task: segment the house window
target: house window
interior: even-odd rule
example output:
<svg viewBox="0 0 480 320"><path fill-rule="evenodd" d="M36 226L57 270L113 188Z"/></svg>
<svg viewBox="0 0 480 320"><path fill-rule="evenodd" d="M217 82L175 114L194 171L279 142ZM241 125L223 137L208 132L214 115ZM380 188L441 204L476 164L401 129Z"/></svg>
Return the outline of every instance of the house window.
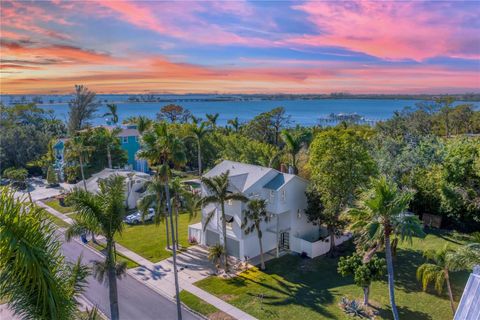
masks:
<svg viewBox="0 0 480 320"><path fill-rule="evenodd" d="M287 190L283 189L281 195L282 201L284 201L285 203L286 199L286 191Z"/></svg>
<svg viewBox="0 0 480 320"><path fill-rule="evenodd" d="M270 192L270 201L273 202L275 198L275 192L276 191L272 190Z"/></svg>
<svg viewBox="0 0 480 320"><path fill-rule="evenodd" d="M232 216L226 215L226 225L227 229L232 229L234 220L234 217Z"/></svg>
<svg viewBox="0 0 480 320"><path fill-rule="evenodd" d="M128 137L124 136L120 138L123 140L121 140L123 144L124 144L128 143Z"/></svg>
<svg viewBox="0 0 480 320"><path fill-rule="evenodd" d="M232 201L231 199L227 201L227 205L231 205L229 206L233 205L233 199Z"/></svg>

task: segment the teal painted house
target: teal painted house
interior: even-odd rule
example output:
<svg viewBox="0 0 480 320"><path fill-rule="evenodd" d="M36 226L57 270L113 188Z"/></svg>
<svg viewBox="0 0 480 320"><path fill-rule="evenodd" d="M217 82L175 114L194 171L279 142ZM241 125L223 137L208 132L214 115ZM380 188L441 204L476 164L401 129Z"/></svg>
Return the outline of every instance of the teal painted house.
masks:
<svg viewBox="0 0 480 320"><path fill-rule="evenodd" d="M137 158L137 153L140 149L140 135L137 129L136 125L126 125L118 135L120 140L121 146L127 153L128 157L128 165L134 170L142 172L147 172L148 168L146 160L140 159Z"/></svg>

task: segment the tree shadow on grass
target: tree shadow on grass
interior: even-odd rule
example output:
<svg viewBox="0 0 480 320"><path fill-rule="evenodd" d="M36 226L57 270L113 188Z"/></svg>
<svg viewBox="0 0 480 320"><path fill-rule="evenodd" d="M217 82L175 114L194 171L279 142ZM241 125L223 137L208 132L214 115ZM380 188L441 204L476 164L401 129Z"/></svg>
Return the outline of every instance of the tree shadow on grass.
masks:
<svg viewBox="0 0 480 320"><path fill-rule="evenodd" d="M428 320L433 320L433 318L428 314L424 312L411 310L410 308L401 306L397 306L397 309L399 314L399 318L402 319ZM379 314L380 318L385 319L393 319L393 317L392 312L390 307L385 307L387 308L375 308L376 310Z"/></svg>
<svg viewBox="0 0 480 320"><path fill-rule="evenodd" d="M288 255L269 262L264 273L269 275L269 281L262 281L262 279L249 278L245 277L243 281L250 281L266 289L265 294L261 295L263 303L273 306L280 306L297 305L309 308L327 318L334 318L335 316L329 312L325 306L330 306L335 301L335 289L341 286L353 284L351 277L341 277L337 272L338 258L321 257L313 259L303 259L298 256L292 255ZM258 294L248 294L252 296L258 297Z"/></svg>
<svg viewBox="0 0 480 320"><path fill-rule="evenodd" d="M267 284L263 282L257 281L251 279L249 280L274 292L278 293L278 295L260 294L246 293L249 295L258 299L262 304L272 306L287 306L296 305L306 307L311 309L315 312L320 314L330 319L334 317L324 306L333 303L334 297L329 290L319 289L301 284L291 284L285 281L274 278L276 286Z"/></svg>

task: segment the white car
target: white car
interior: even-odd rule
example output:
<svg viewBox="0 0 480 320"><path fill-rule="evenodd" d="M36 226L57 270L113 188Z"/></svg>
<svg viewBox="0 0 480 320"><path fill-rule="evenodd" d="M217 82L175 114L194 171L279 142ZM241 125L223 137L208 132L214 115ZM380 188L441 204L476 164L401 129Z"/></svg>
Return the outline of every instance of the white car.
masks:
<svg viewBox="0 0 480 320"><path fill-rule="evenodd" d="M138 211L138 212L131 214L125 217L124 222L128 224L138 224L142 222L142 213ZM153 208L149 208L147 213L145 215L143 221L152 221L155 215L155 212Z"/></svg>

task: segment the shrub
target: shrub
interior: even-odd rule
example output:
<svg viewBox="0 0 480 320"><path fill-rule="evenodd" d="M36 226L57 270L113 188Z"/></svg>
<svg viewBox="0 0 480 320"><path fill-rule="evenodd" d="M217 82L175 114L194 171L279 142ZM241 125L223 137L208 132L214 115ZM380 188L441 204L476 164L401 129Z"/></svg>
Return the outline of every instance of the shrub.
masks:
<svg viewBox="0 0 480 320"><path fill-rule="evenodd" d="M53 167L54 166L49 166L47 173L47 183L50 185L57 185L58 183L57 173L55 171Z"/></svg>
<svg viewBox="0 0 480 320"><path fill-rule="evenodd" d="M372 311L355 300L350 300L346 297L342 297L340 302L339 305L340 307L347 315L364 319L373 319L376 317L375 316Z"/></svg>
<svg viewBox="0 0 480 320"><path fill-rule="evenodd" d="M10 167L5 170L3 174L5 178L10 179L12 182L13 186L21 189L25 189L27 185L26 184L26 180L28 176L28 172L26 169L22 168L18 168Z"/></svg>

